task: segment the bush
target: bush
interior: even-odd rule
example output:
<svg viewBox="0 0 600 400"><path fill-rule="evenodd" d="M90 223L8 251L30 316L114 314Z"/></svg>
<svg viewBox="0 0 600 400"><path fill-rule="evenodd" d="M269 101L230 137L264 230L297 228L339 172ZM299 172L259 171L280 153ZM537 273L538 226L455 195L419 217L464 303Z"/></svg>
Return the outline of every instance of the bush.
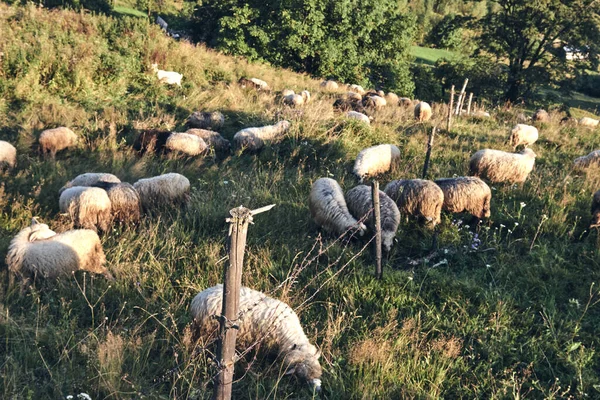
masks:
<svg viewBox="0 0 600 400"><path fill-rule="evenodd" d="M596 97L600 97L600 75L596 74L583 74L576 79L575 86L575 90L585 94L589 96Z"/></svg>
<svg viewBox="0 0 600 400"><path fill-rule="evenodd" d="M462 47L463 41L463 27L465 23L465 17L451 14L448 14L433 26L427 37L426 41L436 47L446 49L458 49Z"/></svg>

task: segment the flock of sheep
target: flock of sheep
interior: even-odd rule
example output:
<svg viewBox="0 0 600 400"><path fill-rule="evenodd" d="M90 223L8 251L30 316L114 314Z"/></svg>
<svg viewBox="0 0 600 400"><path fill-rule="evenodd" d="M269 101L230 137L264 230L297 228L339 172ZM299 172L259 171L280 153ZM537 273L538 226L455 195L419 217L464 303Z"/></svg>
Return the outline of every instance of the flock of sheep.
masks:
<svg viewBox="0 0 600 400"><path fill-rule="evenodd" d="M54 232L48 226L33 219L31 225L21 230L11 241L6 259L12 282L17 276L25 283L32 278L51 278L82 270L104 275L109 279L115 279L105 266L106 260L97 231L107 233L113 223L131 224L163 207L186 204L189 200L190 182L185 176L175 173L139 180L132 184L122 182L115 175L104 173L85 173L74 178L59 190L60 212L70 216L74 229L61 233ZM442 210L452 213L466 212L479 219L488 218L490 214L491 191L486 182L524 183L534 166L536 154L529 148L539 137L538 130L532 125L517 124L512 130L508 139L513 147L525 146L519 153L511 153L493 149L485 149L475 152L469 160L469 176L431 180L415 179L392 180L380 194L383 248L391 251L402 215L415 217L430 226L440 223ZM276 350L281 357L287 374L293 374L305 380L316 390L320 389L322 371L319 361L320 353L305 335L297 315L288 305L244 286L241 291L238 342L243 346L262 340L266 347ZM362 184L364 180L394 171L401 160L400 148L392 144L382 144L361 150L355 160L353 172L360 184L344 193L338 182L330 178L316 179L307 198L310 213L315 223L326 231L339 236L350 232L362 236L369 230L373 230L371 214L373 210L371 187ZM147 130L140 133L133 146L139 152L176 152L195 157L210 152L227 156L232 149L258 151L267 143L281 137L290 129L291 123L285 119L269 126L244 128L233 136L233 145L216 131L223 126L226 117L218 112L194 112L187 120L189 128L186 132ZM414 119L422 123L432 117L430 104L399 97L392 93L365 91L358 85L351 85L347 94L333 103L334 109L368 124L370 111L390 104L402 107L414 107ZM223 289L221 284L200 292L191 302L191 314L194 320L196 339L215 337L217 320L212 317L221 313ZM53 157L58 152L77 145L79 137L68 127L44 130L39 137L40 151ZM9 143L0 140L0 167L16 168L17 150ZM281 93L281 102L290 107L300 107L312 99L307 90L298 94L287 90ZM574 160L576 169L600 165L600 150ZM171 71L163 71L152 65L159 81L180 86L182 75ZM242 78L238 83L242 86L269 92L268 83L256 78ZM594 194L592 206L594 217L592 226L600 226L600 190ZM326 91L339 90L338 83L326 80L321 86ZM599 121L584 117L578 124L595 127ZM533 119L544 120L544 113L538 110ZM481 112L481 117L489 117L488 113Z"/></svg>

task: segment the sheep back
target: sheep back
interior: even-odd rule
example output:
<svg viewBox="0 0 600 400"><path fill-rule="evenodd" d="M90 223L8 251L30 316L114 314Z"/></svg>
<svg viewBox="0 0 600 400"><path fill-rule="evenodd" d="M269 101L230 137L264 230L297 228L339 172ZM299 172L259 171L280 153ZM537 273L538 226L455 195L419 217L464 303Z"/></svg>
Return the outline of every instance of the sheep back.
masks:
<svg viewBox="0 0 600 400"><path fill-rule="evenodd" d="M192 128L205 129L219 129L224 125L225 119L224 115L220 111L208 112L204 112L196 111L189 116L187 120L187 125Z"/></svg>
<svg viewBox="0 0 600 400"><path fill-rule="evenodd" d="M77 176L72 180L68 182L59 190L59 195L68 188L78 186L83 186L87 187L96 186L101 183L121 183L120 179L114 175L109 173L85 173Z"/></svg>
<svg viewBox="0 0 600 400"><path fill-rule="evenodd" d="M489 186L479 178L475 177L459 177L455 178L443 178L435 180L435 183L441 188L444 195L443 209L451 213L467 212L480 219L487 218L490 216L491 191Z"/></svg>
<svg viewBox="0 0 600 400"><path fill-rule="evenodd" d="M523 145L526 147L536 142L539 136L537 128L533 126L524 124L516 124L511 131L509 139L511 145L516 149L518 145Z"/></svg>
<svg viewBox="0 0 600 400"><path fill-rule="evenodd" d="M424 122L429 120L432 116L432 111L431 107L428 103L424 102L420 102L415 106L414 111L414 118L420 122Z"/></svg>
<svg viewBox="0 0 600 400"><path fill-rule="evenodd" d="M162 175L138 180L133 185L139 194L143 209L148 211L154 208L172 205L185 204L189 200L190 186L189 180L183 175L176 173L169 173Z"/></svg>
<svg viewBox="0 0 600 400"><path fill-rule="evenodd" d="M596 168L600 166L600 150L595 150L587 155L579 157L574 160L574 170L584 170L588 168Z"/></svg>
<svg viewBox="0 0 600 400"><path fill-rule="evenodd" d="M441 211L444 200L444 195L442 189L432 181L419 179L412 179L410 180L396 180L391 182L385 187L384 191L391 199L395 201L400 213L414 216L427 221L433 225L435 225L441 222Z"/></svg>
<svg viewBox="0 0 600 400"><path fill-rule="evenodd" d="M397 146L389 144L383 144L381 145L373 146L360 151L356 158L353 170L353 172L361 181L368 176L374 176L388 172L397 166L400 161L400 152Z"/></svg>
<svg viewBox="0 0 600 400"><path fill-rule="evenodd" d="M597 127L600 122L599 120L593 118L587 117L582 117L579 121L579 125L581 126L593 128Z"/></svg>
<svg viewBox="0 0 600 400"><path fill-rule="evenodd" d="M181 132L173 132L167 139L165 146L167 149L185 154L189 156L196 156L201 154L207 150L208 146L202 138L192 134Z"/></svg>
<svg viewBox="0 0 600 400"><path fill-rule="evenodd" d="M17 158L17 152L15 147L11 144L5 141L0 141L0 167L5 165L9 168L14 168L16 164Z"/></svg>
<svg viewBox="0 0 600 400"><path fill-rule="evenodd" d="M105 232L108 230L112 221L112 209L111 202L106 191L97 187L89 187L75 186L65 189L61 194L59 200L59 205L61 212L69 214L73 222L75 227L80 227L96 231L98 229Z"/></svg>
<svg viewBox="0 0 600 400"><path fill-rule="evenodd" d="M57 152L74 146L78 144L78 136L70 129L66 127L59 127L57 128L44 130L40 135L39 142L42 154L50 154L53 158Z"/></svg>
<svg viewBox="0 0 600 400"><path fill-rule="evenodd" d="M550 122L550 116L547 111L546 111L542 109L538 109L533 115L532 117L532 121L534 122L538 122L545 123Z"/></svg>
<svg viewBox="0 0 600 400"><path fill-rule="evenodd" d="M291 125L289 121L283 120L274 125L270 125L261 127L254 127L246 128L238 132L234 135L233 142L234 148L238 150L258 151L268 142L275 140L289 129Z"/></svg>
<svg viewBox="0 0 600 400"><path fill-rule="evenodd" d="M477 152L471 157L469 165L470 175L480 177L491 182L500 182L519 183L525 181L534 167L536 154L530 148L526 148L518 153L508 153L503 151L488 149L484 149Z"/></svg>
<svg viewBox="0 0 600 400"><path fill-rule="evenodd" d="M199 137L208 145L209 149L213 149L217 153L229 153L231 150L231 145L230 141L224 138L218 133L210 130L193 128L185 132Z"/></svg>
<svg viewBox="0 0 600 400"><path fill-rule="evenodd" d="M142 209L140 197L136 189L130 184L125 182L117 183L100 182L92 186L101 188L106 191L111 203L112 217L117 221L124 223L133 223L138 222L141 218L141 211Z"/></svg>

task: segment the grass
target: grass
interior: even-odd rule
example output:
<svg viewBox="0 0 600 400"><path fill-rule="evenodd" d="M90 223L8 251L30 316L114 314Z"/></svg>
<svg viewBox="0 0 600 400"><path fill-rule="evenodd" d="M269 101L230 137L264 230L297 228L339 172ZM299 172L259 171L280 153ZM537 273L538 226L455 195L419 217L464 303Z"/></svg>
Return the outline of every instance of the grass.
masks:
<svg viewBox="0 0 600 400"><path fill-rule="evenodd" d="M410 50L410 54L416 58L416 62L425 64L430 65L435 65L436 61L441 58L452 59L458 56L457 54L451 51L447 50L428 48L417 46L411 46Z"/></svg>
<svg viewBox="0 0 600 400"><path fill-rule="evenodd" d="M335 177L346 191L357 183L350 170L360 149L379 143L395 143L403 152L399 170L379 178L382 186L391 179L420 177L426 144L422 127L414 124L409 111L389 106L376 114L371 128L335 117L330 106L338 94L321 92L319 82L304 75L228 57L200 46L170 41L157 27L140 18L98 16L0 4L0 47L4 53L0 71L0 137L15 144L19 152L17 170L3 173L0 183L0 261L4 259L11 238L36 215L56 231L68 230L70 223L58 214L58 188L81 172L112 172L126 182L171 171L187 175L193 187L189 208L166 210L130 228L116 227L101 239L115 283L82 273L51 282L38 281L23 293L7 289L7 268L0 268L0 398L54 399L85 392L95 398L209 398L213 371L208 354L191 343L188 307L196 292L222 281L228 210L241 204L251 208L276 203L275 209L257 216L249 231L243 283L282 299L296 309L309 339L322 350L324 399L457 398L594 398L600 396L598 326L600 322L598 232L588 230L591 197L600 182L598 173L576 174L570 168L573 159L600 147L597 131L559 126L560 114L552 113L553 122L540 127L535 171L523 185L492 185L492 217L478 225L464 215L444 215L437 239L438 254L430 259L434 233L410 220L402 222L393 251L386 258L384 280L373 279L373 258L361 249L365 242L342 243L321 234L311 221L306 201L312 183L321 176ZM183 130L186 117L195 110L221 110L227 118L221 133L230 140L240 128L273 122L281 116L290 118L293 126L285 138L254 155L235 155L223 159L138 156L130 146L141 128ZM450 133L442 131L435 138L429 174L432 178L465 174L469 155L485 147L509 150L504 141L520 110L491 110L494 120L457 119ZM234 399L312 398L301 382L280 375L279 364L260 352L239 361ZM235 83L242 75L266 80L276 92L285 88L310 90L314 99L299 118L281 106L275 95L240 89ZM35 141L44 128L68 125L84 138L81 147L58 155L56 161L41 158ZM181 89L160 85L148 69L151 63L184 74ZM444 105L434 105L434 125L443 126ZM280 286L293 273L295 282Z"/></svg>
<svg viewBox="0 0 600 400"><path fill-rule="evenodd" d="M145 13L134 8L123 6L113 6L113 11L118 14L129 16L142 17L147 18L147 13Z"/></svg>

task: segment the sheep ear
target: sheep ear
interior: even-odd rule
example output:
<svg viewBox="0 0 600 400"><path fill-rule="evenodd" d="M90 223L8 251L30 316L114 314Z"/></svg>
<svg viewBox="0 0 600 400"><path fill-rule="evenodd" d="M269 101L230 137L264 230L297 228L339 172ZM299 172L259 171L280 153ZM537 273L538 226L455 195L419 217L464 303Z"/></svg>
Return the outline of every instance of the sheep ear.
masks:
<svg viewBox="0 0 600 400"><path fill-rule="evenodd" d="M36 218L37 217L32 217L31 224L33 226L38 224L38 222Z"/></svg>
<svg viewBox="0 0 600 400"><path fill-rule="evenodd" d="M284 375L291 375L295 373L295 368L296 370L295 364L294 366L290 366L286 371Z"/></svg>

